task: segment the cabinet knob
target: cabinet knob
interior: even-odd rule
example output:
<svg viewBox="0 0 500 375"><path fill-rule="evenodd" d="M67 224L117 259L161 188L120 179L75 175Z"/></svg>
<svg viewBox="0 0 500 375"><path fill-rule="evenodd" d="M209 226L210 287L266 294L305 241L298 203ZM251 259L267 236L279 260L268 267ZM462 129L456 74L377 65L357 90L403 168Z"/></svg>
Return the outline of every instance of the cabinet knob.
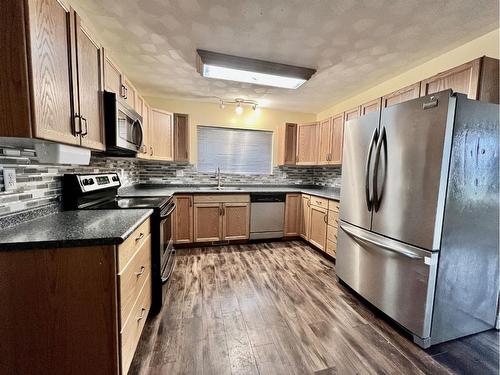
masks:
<svg viewBox="0 0 500 375"><path fill-rule="evenodd" d="M135 275L138 277L142 276L144 274L145 270L145 266L141 266L140 269L140 271L139 272L135 272Z"/></svg>
<svg viewBox="0 0 500 375"><path fill-rule="evenodd" d="M135 238L135 240L136 242L140 240L144 237L144 233L141 232L139 236Z"/></svg>
<svg viewBox="0 0 500 375"><path fill-rule="evenodd" d="M141 312L139 316L136 318L138 322L139 321L142 320L144 317L144 313L146 310L145 308L141 308Z"/></svg>

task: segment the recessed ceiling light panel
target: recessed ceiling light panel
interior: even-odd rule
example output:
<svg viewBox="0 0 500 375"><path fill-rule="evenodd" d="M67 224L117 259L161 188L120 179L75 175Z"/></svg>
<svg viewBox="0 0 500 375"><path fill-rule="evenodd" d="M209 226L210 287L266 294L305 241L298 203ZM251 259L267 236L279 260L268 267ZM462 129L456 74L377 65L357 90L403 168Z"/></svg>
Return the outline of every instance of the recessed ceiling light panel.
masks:
<svg viewBox="0 0 500 375"><path fill-rule="evenodd" d="M246 58L228 55L202 50L197 50L197 68L200 74L205 77L219 79L269 86L291 89L296 89L309 79L317 71L313 69L294 66Z"/></svg>

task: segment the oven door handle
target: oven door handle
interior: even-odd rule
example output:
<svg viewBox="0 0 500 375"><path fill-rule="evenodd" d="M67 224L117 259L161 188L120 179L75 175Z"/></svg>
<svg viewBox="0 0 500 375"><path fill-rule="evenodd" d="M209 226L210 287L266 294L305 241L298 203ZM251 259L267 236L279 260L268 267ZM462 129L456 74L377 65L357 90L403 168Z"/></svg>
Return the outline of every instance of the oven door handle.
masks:
<svg viewBox="0 0 500 375"><path fill-rule="evenodd" d="M171 256L173 256L173 261L172 259L173 264L170 270L167 275L161 278L162 284L163 285L167 283L172 274L174 270L176 265L175 256L176 253L175 250L172 250Z"/></svg>
<svg viewBox="0 0 500 375"><path fill-rule="evenodd" d="M165 214L162 211L160 218L160 219L164 219L170 215L175 209L176 208L176 204L174 202L170 207Z"/></svg>

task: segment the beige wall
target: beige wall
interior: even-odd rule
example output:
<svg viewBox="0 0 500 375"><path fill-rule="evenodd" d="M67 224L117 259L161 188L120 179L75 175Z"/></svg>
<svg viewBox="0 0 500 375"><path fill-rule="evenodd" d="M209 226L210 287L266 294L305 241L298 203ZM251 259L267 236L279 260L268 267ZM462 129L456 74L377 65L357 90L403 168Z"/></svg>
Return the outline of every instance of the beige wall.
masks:
<svg viewBox="0 0 500 375"><path fill-rule="evenodd" d="M448 52L430 60L395 77L379 84L375 86L360 88L359 94L353 96L340 101L329 108L324 110L317 114L317 120L323 119L379 97L439 73L484 55L496 58L500 58L499 47L499 37L500 29L497 29Z"/></svg>
<svg viewBox="0 0 500 375"><path fill-rule="evenodd" d="M153 107L173 112L190 114L190 143L191 147L190 160L194 164L197 159L197 144L196 129L197 125L211 125L225 127L268 130L273 130L280 125L286 122L299 123L314 121L317 115L311 113L305 113L262 108L258 112L254 112L250 106L244 106L244 113L238 116L235 112L235 107L231 105L226 105L225 109L220 109L218 104L206 102L147 97L145 97L146 102ZM276 147L274 147L274 160L276 160Z"/></svg>

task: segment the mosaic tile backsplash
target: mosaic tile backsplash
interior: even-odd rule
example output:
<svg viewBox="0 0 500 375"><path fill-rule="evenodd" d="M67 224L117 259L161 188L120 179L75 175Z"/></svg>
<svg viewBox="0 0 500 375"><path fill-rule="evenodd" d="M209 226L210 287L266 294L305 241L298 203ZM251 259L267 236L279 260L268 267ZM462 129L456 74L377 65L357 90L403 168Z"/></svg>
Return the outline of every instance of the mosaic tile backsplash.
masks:
<svg viewBox="0 0 500 375"><path fill-rule="evenodd" d="M137 183L180 184L217 184L215 173L205 173L197 172L195 166L188 164L182 164L111 157L93 154L89 166L49 165L39 163L34 150L17 148L19 156L8 156L0 145L0 217L13 216L19 213L37 209L42 214L58 209L60 200L62 175L66 173L96 173L114 171L121 173L122 186L126 186ZM340 187L340 180L341 170L337 167L275 167L272 175L249 175L222 174L224 185L315 185L335 187ZM16 175L17 187L15 191L5 192L2 172L3 168L16 168Z"/></svg>

